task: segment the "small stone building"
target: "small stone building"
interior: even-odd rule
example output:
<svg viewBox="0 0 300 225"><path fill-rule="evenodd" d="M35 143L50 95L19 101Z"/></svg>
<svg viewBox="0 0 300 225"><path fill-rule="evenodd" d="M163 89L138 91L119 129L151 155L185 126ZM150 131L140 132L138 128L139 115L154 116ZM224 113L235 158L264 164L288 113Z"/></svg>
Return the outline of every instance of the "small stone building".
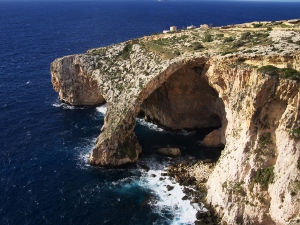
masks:
<svg viewBox="0 0 300 225"><path fill-rule="evenodd" d="M171 32L177 31L177 27L175 26L171 26L170 29Z"/></svg>
<svg viewBox="0 0 300 225"><path fill-rule="evenodd" d="M199 28L204 29L208 29L210 27L206 24L203 24L199 26L201 27Z"/></svg>

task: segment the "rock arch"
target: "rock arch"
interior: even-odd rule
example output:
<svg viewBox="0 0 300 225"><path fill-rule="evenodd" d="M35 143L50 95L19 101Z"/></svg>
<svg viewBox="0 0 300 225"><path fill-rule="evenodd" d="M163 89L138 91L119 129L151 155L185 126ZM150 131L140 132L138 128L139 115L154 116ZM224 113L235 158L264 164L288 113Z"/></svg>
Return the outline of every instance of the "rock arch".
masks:
<svg viewBox="0 0 300 225"><path fill-rule="evenodd" d="M153 77L138 94L134 100L124 110L124 106L113 105L108 103L108 110L105 119L105 123L102 129L102 132L98 138L97 143L90 156L90 160L91 164L105 166L116 166L137 161L141 149L134 132L137 115L142 111L146 114L145 115L165 126L172 129L220 128L217 132L212 132L205 144L216 147L225 144L225 135L226 121L224 104L217 92L209 83L206 74L209 67L208 59L204 57L195 59L178 61L171 64L159 74Z"/></svg>

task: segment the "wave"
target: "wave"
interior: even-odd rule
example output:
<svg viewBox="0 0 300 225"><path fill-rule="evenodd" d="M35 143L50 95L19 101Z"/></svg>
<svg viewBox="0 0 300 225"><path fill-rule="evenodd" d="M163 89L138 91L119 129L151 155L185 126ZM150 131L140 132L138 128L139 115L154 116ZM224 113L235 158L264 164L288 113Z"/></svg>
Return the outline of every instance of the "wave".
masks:
<svg viewBox="0 0 300 225"><path fill-rule="evenodd" d="M184 130L176 131L169 131L164 129L153 123L145 121L145 120L141 118L137 118L136 120L139 125L144 126L150 129L158 132L162 132L174 135L180 135L187 136L192 135L196 133L196 131L189 131L182 129Z"/></svg>
<svg viewBox="0 0 300 225"><path fill-rule="evenodd" d="M136 120L138 124L142 125L143 126L147 127L152 130L154 130L160 132L165 132L165 130L159 127L157 127L159 126L153 123L149 122L148 122L143 119L139 118L136 119Z"/></svg>
<svg viewBox="0 0 300 225"><path fill-rule="evenodd" d="M57 103L53 103L52 106L59 108L67 109L72 110L76 109L75 108L75 106L71 106L66 104L67 103L55 102Z"/></svg>
<svg viewBox="0 0 300 225"><path fill-rule="evenodd" d="M97 112L99 112L103 115L105 115L107 111L107 105L105 104L103 105L102 105L98 107L96 107Z"/></svg>
<svg viewBox="0 0 300 225"><path fill-rule="evenodd" d="M84 142L84 147L76 147L75 149L77 152L77 166L78 166L82 169L86 169L90 167L90 164L88 163L88 159L91 151L96 142L97 138L92 138L94 139L85 139Z"/></svg>
<svg viewBox="0 0 300 225"><path fill-rule="evenodd" d="M174 218L170 219L170 224L174 225L181 224L192 224L195 222L196 218L197 209L190 204L190 201L186 200L181 200L185 195L181 186L172 179L161 175L166 171L162 170L157 170L151 167L149 171L144 173L143 185L146 185L157 197L156 201L152 201L152 207L154 212L159 214L163 217L167 217L170 213ZM173 190L168 191L168 187ZM153 162L150 164L155 165Z"/></svg>
<svg viewBox="0 0 300 225"><path fill-rule="evenodd" d="M141 176L134 176L121 179L113 184L118 192L125 195L135 195L135 193L144 193L146 190L151 199L146 200L150 206L153 213L158 214L160 218L152 224L161 224L161 222L172 225L195 224L197 211L203 207L196 204L191 204L189 200L181 200L185 195L182 187L171 178L164 176L166 166L170 164L170 159L165 158L164 162L158 162L154 155L153 157L141 159L139 163L141 162L149 168L148 172L141 169Z"/></svg>

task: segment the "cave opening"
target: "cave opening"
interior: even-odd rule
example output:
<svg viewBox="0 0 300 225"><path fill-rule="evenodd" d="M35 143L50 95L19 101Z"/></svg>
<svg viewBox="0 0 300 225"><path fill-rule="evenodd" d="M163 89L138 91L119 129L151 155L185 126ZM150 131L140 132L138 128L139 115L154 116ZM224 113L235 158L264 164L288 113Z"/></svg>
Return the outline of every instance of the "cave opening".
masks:
<svg viewBox="0 0 300 225"><path fill-rule="evenodd" d="M217 160L225 143L221 142L222 137L219 137L219 143L214 146L203 146L202 141L206 135L215 130L225 130L221 128L225 125L225 110L223 101L218 95L217 91L210 86L205 75L207 69L204 64L198 65L185 65L168 77L168 79L158 88L151 93L143 102L140 107L139 120L149 125L148 121L156 125L148 132L137 126L135 130L140 144L142 145L143 151L150 152L156 151L158 148L169 147L179 147L183 154L191 155L201 159L209 158Z"/></svg>

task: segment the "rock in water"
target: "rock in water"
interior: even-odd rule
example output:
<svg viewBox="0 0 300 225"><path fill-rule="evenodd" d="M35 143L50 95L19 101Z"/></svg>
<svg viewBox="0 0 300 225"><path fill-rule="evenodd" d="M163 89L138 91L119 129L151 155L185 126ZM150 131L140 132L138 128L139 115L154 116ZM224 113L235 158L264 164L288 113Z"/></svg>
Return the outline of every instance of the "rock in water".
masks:
<svg viewBox="0 0 300 225"><path fill-rule="evenodd" d="M161 155L175 157L179 157L181 154L181 152L179 148L161 148L159 149L158 149L157 153Z"/></svg>

